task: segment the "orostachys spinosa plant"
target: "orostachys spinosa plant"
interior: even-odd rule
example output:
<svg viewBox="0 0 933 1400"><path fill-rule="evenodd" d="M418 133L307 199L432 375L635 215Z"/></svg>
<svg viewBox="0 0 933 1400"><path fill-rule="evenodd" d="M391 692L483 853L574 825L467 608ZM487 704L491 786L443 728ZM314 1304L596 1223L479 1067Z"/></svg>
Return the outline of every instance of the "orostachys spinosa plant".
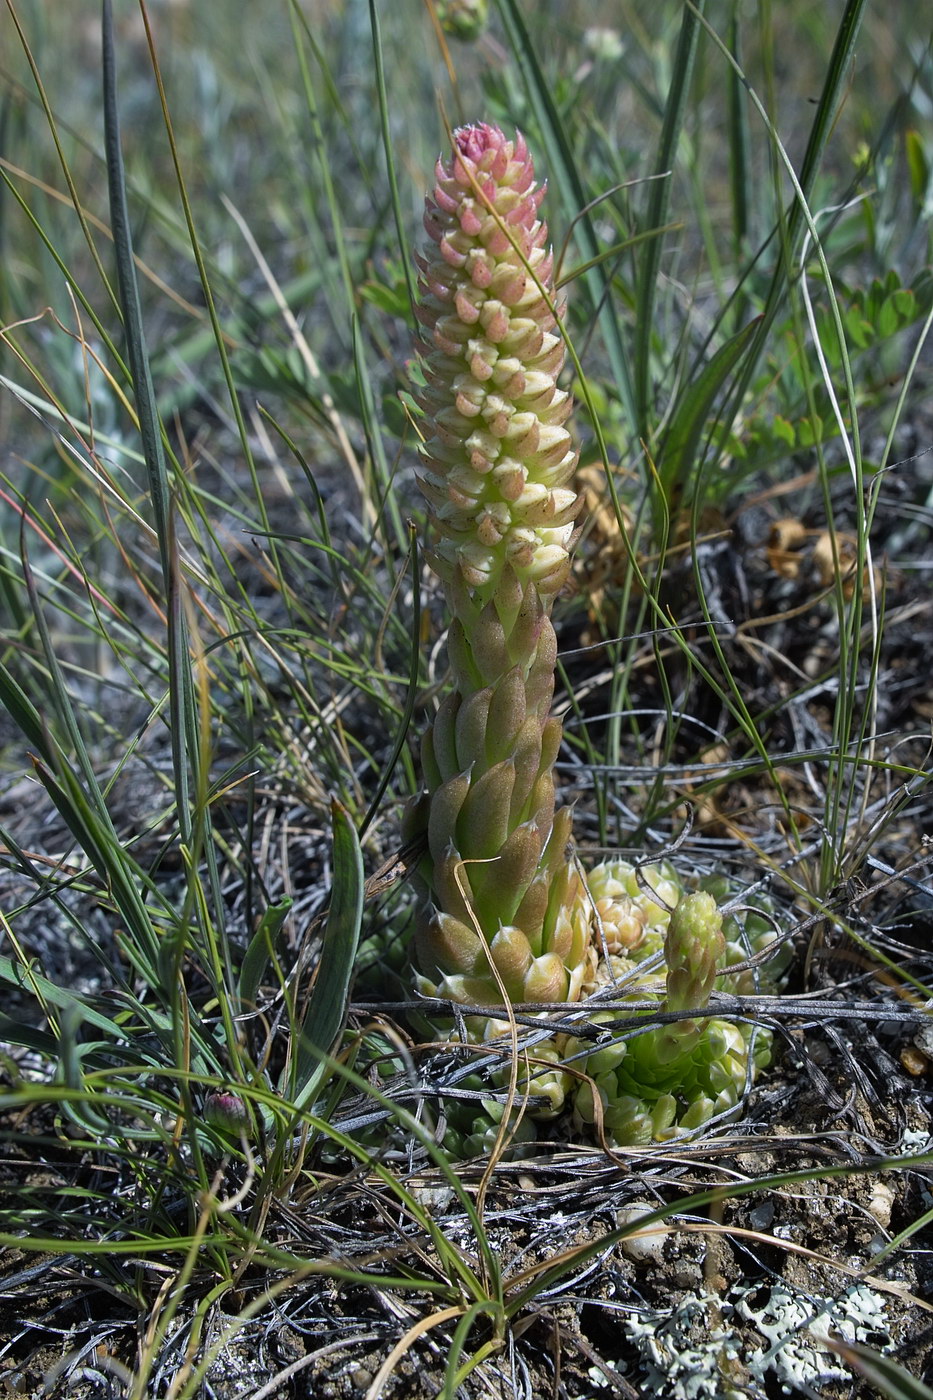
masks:
<svg viewBox="0 0 933 1400"><path fill-rule="evenodd" d="M426 896L414 936L413 955L420 991L473 1007L516 1003L566 1003L611 985L620 996L655 997L660 1009L703 1011L720 968L747 955L726 941L717 904L706 892L687 893L669 866L634 869L619 861L597 867L585 882L573 850L571 807L555 808L554 767L562 737L560 721L550 714L557 649L550 607L567 579L581 499L572 486L578 458L567 424L573 401L557 382L564 363L563 305L554 286L552 254L539 210L544 195L523 137L481 123L455 131L451 156L438 162L423 221L429 240L418 261L423 465L419 475L435 536L431 562L444 587L451 615L447 649L453 686L440 703L421 747L425 791L408 809L405 834L427 838L419 874ZM764 1048L761 1037L751 1060L749 1032L700 1016L670 1023L627 1040L613 1039L594 1051L560 1037L533 1049L537 1069L525 1083L539 1113L559 1111L573 1090L577 1121L598 1122L619 1142L644 1141L685 1130L735 1106ZM466 1023L478 1038L502 1033L506 1022L472 1017ZM482 1122L466 1135L466 1147L482 1144Z"/></svg>
<svg viewBox="0 0 933 1400"><path fill-rule="evenodd" d="M453 613L447 645L454 682L423 741L422 761L429 797L409 818L426 826L429 853L424 870L432 900L416 934L416 962L436 993L467 1003L500 1003L503 991L514 1001L576 1001L594 964L590 909L570 854L571 811L555 812L553 768L561 740L561 723L550 715L557 648L549 606L569 574L571 542L580 503L571 485L577 458L566 423L571 397L556 384L564 358L545 224L537 216L542 197L525 144L485 125L458 130L452 160L437 165L437 183L424 215L430 244L420 260L424 432L422 484L438 539L432 559Z"/></svg>

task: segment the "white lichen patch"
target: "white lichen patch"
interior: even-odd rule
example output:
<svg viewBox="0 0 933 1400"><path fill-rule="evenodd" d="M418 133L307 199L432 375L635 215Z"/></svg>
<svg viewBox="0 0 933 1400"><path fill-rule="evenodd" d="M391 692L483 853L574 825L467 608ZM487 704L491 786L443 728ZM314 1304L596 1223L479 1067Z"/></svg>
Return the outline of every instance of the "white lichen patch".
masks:
<svg viewBox="0 0 933 1400"><path fill-rule="evenodd" d="M850 1379L850 1372L825 1344L828 1338L867 1343L882 1351L892 1344L883 1298L863 1283L833 1297L802 1293L781 1281L768 1284L742 1284L721 1298L704 1295L689 1296L670 1312L645 1311L624 1321L625 1330L641 1360L638 1375L643 1396L663 1396L665 1400L739 1400L776 1381L785 1394L813 1393L818 1386ZM757 1346L747 1338L751 1330L764 1341Z"/></svg>
<svg viewBox="0 0 933 1400"><path fill-rule="evenodd" d="M728 1381L740 1367L737 1339L717 1320L718 1304L716 1299L706 1296L686 1297L671 1313L646 1312L625 1320L625 1329L643 1359L642 1394L663 1396L667 1400L740 1400L743 1392Z"/></svg>
<svg viewBox="0 0 933 1400"><path fill-rule="evenodd" d="M823 1343L832 1335L848 1342L869 1342L881 1349L891 1344L883 1298L864 1284L855 1285L836 1297L808 1296L793 1290L783 1283L775 1283L761 1299L762 1289L753 1285L738 1292L734 1299L735 1313L754 1325L770 1345L755 1351L746 1361L751 1375L761 1381L768 1372L777 1376L787 1394L797 1393L798 1387L849 1379L850 1372Z"/></svg>

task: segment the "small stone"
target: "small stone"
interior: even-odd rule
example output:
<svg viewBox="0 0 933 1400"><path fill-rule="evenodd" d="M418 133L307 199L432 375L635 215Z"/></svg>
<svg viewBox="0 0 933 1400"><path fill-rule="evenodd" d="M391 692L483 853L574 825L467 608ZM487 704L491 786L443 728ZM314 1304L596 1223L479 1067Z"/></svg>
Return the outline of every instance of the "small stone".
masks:
<svg viewBox="0 0 933 1400"><path fill-rule="evenodd" d="M886 1229L890 1225L892 1210L895 1198L893 1191L887 1183L880 1179L872 1183L871 1197L868 1204L868 1210L882 1229Z"/></svg>
<svg viewBox="0 0 933 1400"><path fill-rule="evenodd" d="M664 1242L671 1232L669 1227L659 1222L653 1222L645 1228L623 1238L619 1243L621 1250L638 1263L664 1263ZM631 1225L654 1213L657 1207L649 1203L633 1203L616 1211L616 1221L619 1228Z"/></svg>

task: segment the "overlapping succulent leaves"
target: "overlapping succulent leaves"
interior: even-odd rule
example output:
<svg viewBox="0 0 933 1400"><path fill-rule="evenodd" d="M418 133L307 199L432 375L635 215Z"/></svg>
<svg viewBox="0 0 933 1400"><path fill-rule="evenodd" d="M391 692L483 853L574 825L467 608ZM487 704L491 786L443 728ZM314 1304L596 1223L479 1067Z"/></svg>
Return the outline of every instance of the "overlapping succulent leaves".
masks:
<svg viewBox="0 0 933 1400"><path fill-rule="evenodd" d="M453 618L447 643L454 683L423 742L422 764L430 799L409 814L408 833L425 828L429 852L422 870L432 901L416 933L415 956L428 988L466 1004L536 1001L576 1000L594 961L584 886L570 854L571 812L555 810L553 768L561 738L560 722L550 715L557 648L549 606L570 572L570 545L580 501L571 486L577 456L564 422L572 405L556 381L564 359L546 230L536 213L542 196L524 140L509 141L495 128L477 125L456 132L453 158L437 164L437 182L424 216L430 242L420 265L424 432L421 483L439 539L431 560L445 587Z"/></svg>
<svg viewBox="0 0 933 1400"><path fill-rule="evenodd" d="M509 140L496 128L479 124L456 131L451 159L439 163L423 221L430 241L419 260L423 431L421 483L437 537L432 563L443 583L452 615L448 647L453 683L422 743L425 793L406 813L406 836L425 835L428 848L419 872L428 897L413 940L421 990L470 1006L523 1002L573 1002L602 983L655 989L658 1005L674 1011L703 1009L723 960L729 958L715 901L705 893L688 894L669 868L639 873L619 862L595 869L585 886L573 855L570 808L555 810L554 765L561 739L561 723L550 715L557 647L549 609L570 571L570 547L581 502L571 485L578 457L565 424L572 401L556 382L565 358L546 226L537 216L542 197L524 139ZM729 1023L687 1018L596 1050L558 1038L537 1045L521 1088L553 1115L575 1085L577 1118L601 1121L619 1143L669 1136L735 1104L749 1074L750 1037ZM473 1148L495 1129L496 1107L492 1103L465 1135ZM502 1034L502 1019L469 1022L477 1037Z"/></svg>
<svg viewBox="0 0 933 1400"><path fill-rule="evenodd" d="M770 1035L754 1025L707 1016L681 1018L622 1038L616 1036L594 1051L588 1042L569 1040L564 1044L564 1062L584 1071L586 1078L575 1093L574 1110L578 1124L600 1122L607 1137L621 1144L644 1143L692 1130L716 1115L730 1115L770 1055ZM672 1013L704 1010L714 989L741 994L754 987L754 973L722 971L746 964L750 955L762 953L776 938L767 919L747 922L744 942L726 937L721 913L712 894L704 890L687 891L669 865L637 869L623 860L596 866L587 880L598 911L607 951L597 971L600 985L613 988L614 999L654 1003L657 1012ZM608 1032L621 1013L606 1013L595 1018L606 1022ZM731 921L730 933L739 934L739 928Z"/></svg>

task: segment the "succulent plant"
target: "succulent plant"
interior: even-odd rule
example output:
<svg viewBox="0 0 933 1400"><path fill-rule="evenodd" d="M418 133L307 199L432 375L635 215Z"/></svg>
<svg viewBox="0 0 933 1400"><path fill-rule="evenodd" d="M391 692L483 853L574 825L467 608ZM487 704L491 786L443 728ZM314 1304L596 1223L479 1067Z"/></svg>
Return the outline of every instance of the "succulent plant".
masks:
<svg viewBox="0 0 933 1400"><path fill-rule="evenodd" d="M442 702L421 747L427 794L408 814L408 835L424 830L429 849L421 871L430 900L415 935L415 957L425 989L467 1004L574 1001L592 972L594 959L588 901L570 849L571 811L555 811L553 768L561 738L561 723L550 715L557 648L549 606L570 572L570 545L580 501L569 485L578 459L565 423L571 404L556 382L564 357L546 228L537 213L542 195L523 137L510 141L495 127L480 125L457 130L451 160L439 162L424 221L430 242L419 264L424 430L420 479L438 539L432 558L453 614L447 645L454 687Z"/></svg>
<svg viewBox="0 0 933 1400"><path fill-rule="evenodd" d="M578 458L566 425L572 400L557 384L565 354L546 226L537 215L542 196L524 140L482 123L455 131L450 159L439 161L424 220L429 242L419 259L422 462L419 478L437 540L429 559L442 582L452 617L447 641L452 683L423 739L421 758L426 790L407 810L406 839L423 836L427 850L418 871L425 897L412 947L421 991L468 1006L573 1002L603 986L651 1000L662 1012L702 1012L724 965L733 958L713 894L685 888L668 866L637 870L621 861L602 865L584 879L573 851L570 807L555 809L554 766L561 740L561 723L550 714L557 649L550 607L569 574L571 545L581 501L571 485ZM734 1107L765 1050L765 1039L721 1020L686 1015L596 1048L558 1036L535 1045L517 1086L541 1117L557 1115L574 1089L577 1122L600 1121L619 1144L672 1136ZM460 1147L470 1151L494 1139L503 1106L491 1098L453 1126ZM467 1019L475 1038L496 1039L507 1029L503 1016ZM620 1013L606 1012L607 1034Z"/></svg>
<svg viewBox="0 0 933 1400"><path fill-rule="evenodd" d="M575 1117L580 1124L601 1121L607 1138L620 1144L647 1143L693 1130L714 1116L733 1113L747 1087L770 1056L770 1035L759 1028L708 1016L687 1016L613 1039L593 1050L588 1042L567 1040L563 1060L588 1076L575 1095ZM750 947L725 940L722 916L711 892L685 889L670 866L636 868L625 861L597 865L588 878L607 948L596 975L603 988L611 986L616 999L653 1003L663 1013L703 1012L714 988L736 992L748 990L744 973L724 975L724 968L744 962L775 939L770 926L762 922ZM598 1017L609 1033L624 1012L604 1012Z"/></svg>

